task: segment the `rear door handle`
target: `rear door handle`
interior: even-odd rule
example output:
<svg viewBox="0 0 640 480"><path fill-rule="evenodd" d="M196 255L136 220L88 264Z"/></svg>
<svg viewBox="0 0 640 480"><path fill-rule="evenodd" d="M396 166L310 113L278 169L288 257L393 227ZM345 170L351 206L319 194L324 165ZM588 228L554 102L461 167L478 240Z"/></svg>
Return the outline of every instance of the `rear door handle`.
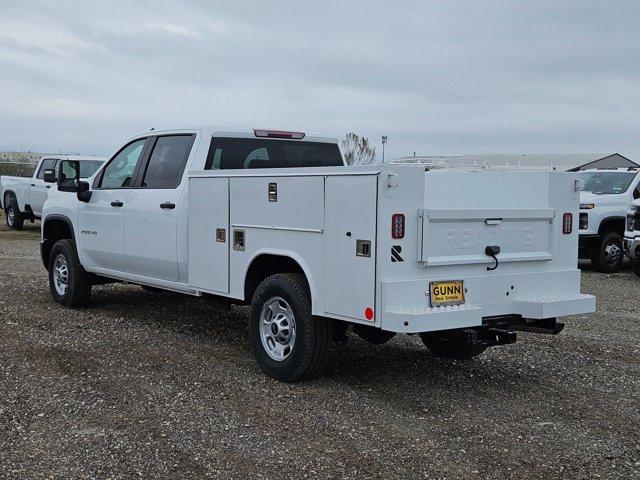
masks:
<svg viewBox="0 0 640 480"><path fill-rule="evenodd" d="M119 201L115 201L111 202L111 206L114 207L122 207L124 203L118 200Z"/></svg>
<svg viewBox="0 0 640 480"><path fill-rule="evenodd" d="M170 202L165 202L160 204L160 208L165 209L173 209L175 208L175 204Z"/></svg>
<svg viewBox="0 0 640 480"><path fill-rule="evenodd" d="M35 183L32 183L29 185L35 187Z"/></svg>

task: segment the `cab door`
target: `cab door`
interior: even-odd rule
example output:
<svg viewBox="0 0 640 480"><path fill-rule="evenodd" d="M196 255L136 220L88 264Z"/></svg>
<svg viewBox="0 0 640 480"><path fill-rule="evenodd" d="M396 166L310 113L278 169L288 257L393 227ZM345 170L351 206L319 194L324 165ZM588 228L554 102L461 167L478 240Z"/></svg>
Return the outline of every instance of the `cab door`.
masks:
<svg viewBox="0 0 640 480"><path fill-rule="evenodd" d="M44 182L44 174L45 170L54 170L58 161L57 159L44 159L41 163L41 165L36 176L31 180L29 188L29 198L28 202L34 214L39 217L41 216L43 206L48 194L48 191L51 185Z"/></svg>
<svg viewBox="0 0 640 480"><path fill-rule="evenodd" d="M125 145L108 163L96 180L90 201L86 203L80 202L79 207L79 237L76 239L80 244L86 266L120 272L128 272L129 268L124 253L124 209L130 198L133 180L142 160L147 144L147 138L142 138Z"/></svg>
<svg viewBox="0 0 640 480"><path fill-rule="evenodd" d="M195 134L177 134L152 137L149 147L149 152L136 180L136 188L132 191L124 210L124 253L131 273L151 278L172 281L177 281L179 276L178 259L178 216L187 214L186 201L182 205L183 180L185 167L195 138Z"/></svg>

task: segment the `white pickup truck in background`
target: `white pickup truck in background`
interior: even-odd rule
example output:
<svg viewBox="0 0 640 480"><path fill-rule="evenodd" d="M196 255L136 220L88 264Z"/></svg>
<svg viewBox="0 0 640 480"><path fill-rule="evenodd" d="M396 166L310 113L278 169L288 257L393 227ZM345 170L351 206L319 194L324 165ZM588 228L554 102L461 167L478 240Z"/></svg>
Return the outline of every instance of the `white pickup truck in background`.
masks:
<svg viewBox="0 0 640 480"><path fill-rule="evenodd" d="M627 213L633 200L640 198L640 169L619 168L617 169L597 169L585 170L580 173L583 184L580 200L579 237L579 259L590 259L593 267L597 270L610 273L620 270L624 259L623 246L623 238Z"/></svg>
<svg viewBox="0 0 640 480"><path fill-rule="evenodd" d="M80 174L82 178L90 178L107 159L100 157L57 155L41 157L32 177L0 176L0 208L4 209L7 227L17 230L22 229L24 220L32 221L41 217L43 205L47 197L48 191L55 180L50 178L45 182L45 171L54 172L60 160L76 160L80 162Z"/></svg>
<svg viewBox="0 0 640 480"><path fill-rule="evenodd" d="M80 181L77 162L61 161L57 189L51 191L43 211L41 253L54 300L70 308L86 305L93 285L118 281L210 299L218 305L250 304L249 335L254 358L266 374L283 381L301 380L320 374L331 341L345 335L349 329L372 343L383 343L398 333L417 334L434 355L468 360L492 346L515 342L517 331L556 334L564 328L557 317L595 311L594 296L580 294L580 272L577 267L579 183L577 173L518 171L513 172L430 170L417 164L345 167L336 140L292 132L260 130L224 131L202 128L146 133L132 138L100 169L91 182Z"/></svg>

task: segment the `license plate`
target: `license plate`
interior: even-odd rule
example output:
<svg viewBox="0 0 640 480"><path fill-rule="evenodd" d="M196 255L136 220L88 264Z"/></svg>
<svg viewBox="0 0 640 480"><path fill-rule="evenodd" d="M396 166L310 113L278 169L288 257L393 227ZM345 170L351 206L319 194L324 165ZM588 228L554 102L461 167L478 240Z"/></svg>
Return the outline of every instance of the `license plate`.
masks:
<svg viewBox="0 0 640 480"><path fill-rule="evenodd" d="M453 281L445 281L429 282L430 303L431 307L457 305L463 304L465 302L464 291L464 285L462 280L457 280Z"/></svg>

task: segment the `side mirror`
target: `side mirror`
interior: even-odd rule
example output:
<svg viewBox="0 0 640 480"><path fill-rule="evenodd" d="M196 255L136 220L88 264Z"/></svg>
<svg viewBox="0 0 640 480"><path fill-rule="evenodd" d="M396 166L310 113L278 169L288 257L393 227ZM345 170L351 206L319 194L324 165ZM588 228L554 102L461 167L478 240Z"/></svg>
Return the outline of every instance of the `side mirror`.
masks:
<svg viewBox="0 0 640 480"><path fill-rule="evenodd" d="M56 183L57 179L56 177L55 170L51 169L45 169L44 172L43 181L46 183Z"/></svg>
<svg viewBox="0 0 640 480"><path fill-rule="evenodd" d="M90 189L90 184L85 181L80 181L78 185L78 190L76 194L78 200L86 203L90 201L92 195L92 191Z"/></svg>
<svg viewBox="0 0 640 480"><path fill-rule="evenodd" d="M80 165L78 161L67 160L63 160L59 163L58 170L57 185L59 191L72 192L79 192L79 187L80 179L79 175L80 171Z"/></svg>

